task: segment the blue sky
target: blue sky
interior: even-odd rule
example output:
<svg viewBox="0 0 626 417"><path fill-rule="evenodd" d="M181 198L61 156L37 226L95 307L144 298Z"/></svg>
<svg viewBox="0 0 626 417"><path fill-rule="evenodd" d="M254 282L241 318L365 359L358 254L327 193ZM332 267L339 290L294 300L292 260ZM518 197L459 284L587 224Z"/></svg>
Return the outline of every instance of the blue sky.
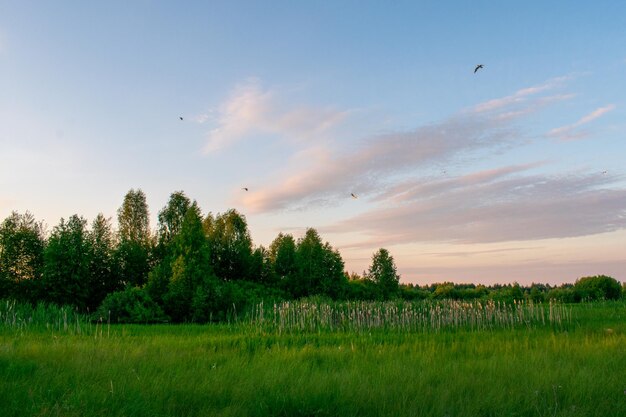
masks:
<svg viewBox="0 0 626 417"><path fill-rule="evenodd" d="M626 282L626 117L626 5L621 2L290 2L75 2L0 2L0 217L28 210L52 227L75 212L91 220L100 212L114 218L127 190L140 187L147 194L153 226L170 193L181 189L207 213L236 208L247 217L255 244L267 246L280 231L301 235L306 227L316 227L325 239L340 250L349 270L360 272L368 267L372 253L382 246L390 249L405 282L571 282L583 275L607 274ZM473 74L478 63L485 67Z"/></svg>

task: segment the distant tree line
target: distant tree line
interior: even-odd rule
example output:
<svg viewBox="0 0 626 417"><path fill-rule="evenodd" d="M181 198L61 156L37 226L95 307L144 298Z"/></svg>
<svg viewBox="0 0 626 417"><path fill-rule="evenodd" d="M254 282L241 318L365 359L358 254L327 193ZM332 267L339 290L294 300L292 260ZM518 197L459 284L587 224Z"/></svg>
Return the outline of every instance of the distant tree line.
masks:
<svg viewBox="0 0 626 417"><path fill-rule="evenodd" d="M447 283L420 286L401 284L393 257L383 247L373 254L370 268L361 275L345 272L342 256L311 227L297 240L290 234L279 233L268 248L253 245L245 217L233 209L220 214L203 214L195 201L191 201L183 192L174 192L159 213L157 232L151 233L145 193L130 189L117 213L118 230L114 230L111 220L99 213L88 228L87 220L77 214L62 220L48 234L32 214L14 212L0 224L0 300L9 298L32 303L44 302L74 306L79 310L120 322L197 322L220 321L242 312L260 301L277 301L316 296L337 300L369 300L443 298L461 299L491 298L506 301L526 299L541 301L552 299L569 302L587 300L621 298L622 288L615 279L604 276L581 278L575 284L556 287L538 284L523 288L517 284L490 287Z"/></svg>

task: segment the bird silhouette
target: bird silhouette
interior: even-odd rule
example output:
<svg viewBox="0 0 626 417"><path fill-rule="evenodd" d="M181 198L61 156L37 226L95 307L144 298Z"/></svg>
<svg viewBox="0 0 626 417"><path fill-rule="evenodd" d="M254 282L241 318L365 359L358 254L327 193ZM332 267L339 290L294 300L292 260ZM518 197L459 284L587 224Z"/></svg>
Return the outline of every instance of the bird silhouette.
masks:
<svg viewBox="0 0 626 417"><path fill-rule="evenodd" d="M352 198L357 199L358 197L353 193L351 193Z"/></svg>
<svg viewBox="0 0 626 417"><path fill-rule="evenodd" d="M248 188L247 187L243 187L242 190L247 191L248 191Z"/></svg>
<svg viewBox="0 0 626 417"><path fill-rule="evenodd" d="M179 118L182 122L183 121L183 117L181 116L179 116Z"/></svg>
<svg viewBox="0 0 626 417"><path fill-rule="evenodd" d="M478 70L483 68L485 66L482 64L478 64L475 68L474 72L475 74Z"/></svg>
<svg viewBox="0 0 626 417"><path fill-rule="evenodd" d="M608 174L608 170L607 172L606 170L602 172L604 175Z"/></svg>

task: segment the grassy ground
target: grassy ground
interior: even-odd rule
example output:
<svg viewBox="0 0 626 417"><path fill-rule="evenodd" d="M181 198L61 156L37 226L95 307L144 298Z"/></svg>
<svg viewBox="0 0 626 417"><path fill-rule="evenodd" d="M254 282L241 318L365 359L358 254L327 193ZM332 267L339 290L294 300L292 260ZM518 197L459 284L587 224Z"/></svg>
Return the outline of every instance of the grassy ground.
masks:
<svg viewBox="0 0 626 417"><path fill-rule="evenodd" d="M386 416L626 416L626 304L620 302L573 306L573 323L565 330L556 331L548 327L482 331L448 330L438 333L369 333L265 334L235 326L115 326L83 329L81 334L38 327L0 328L0 416Z"/></svg>

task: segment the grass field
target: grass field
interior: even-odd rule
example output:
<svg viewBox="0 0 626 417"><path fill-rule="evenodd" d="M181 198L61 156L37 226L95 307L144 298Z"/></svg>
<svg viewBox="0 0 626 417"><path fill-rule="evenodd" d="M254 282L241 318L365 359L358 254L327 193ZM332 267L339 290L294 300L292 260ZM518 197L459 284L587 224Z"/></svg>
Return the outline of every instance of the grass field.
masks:
<svg viewBox="0 0 626 417"><path fill-rule="evenodd" d="M621 302L572 305L570 324L557 328L547 325L505 327L474 331L465 327L447 327L435 332L374 330L368 331L267 331L266 327L247 324L223 325L126 325L88 324L67 315L46 326L36 320L20 325L0 324L0 416L434 416L626 416L626 304Z"/></svg>

